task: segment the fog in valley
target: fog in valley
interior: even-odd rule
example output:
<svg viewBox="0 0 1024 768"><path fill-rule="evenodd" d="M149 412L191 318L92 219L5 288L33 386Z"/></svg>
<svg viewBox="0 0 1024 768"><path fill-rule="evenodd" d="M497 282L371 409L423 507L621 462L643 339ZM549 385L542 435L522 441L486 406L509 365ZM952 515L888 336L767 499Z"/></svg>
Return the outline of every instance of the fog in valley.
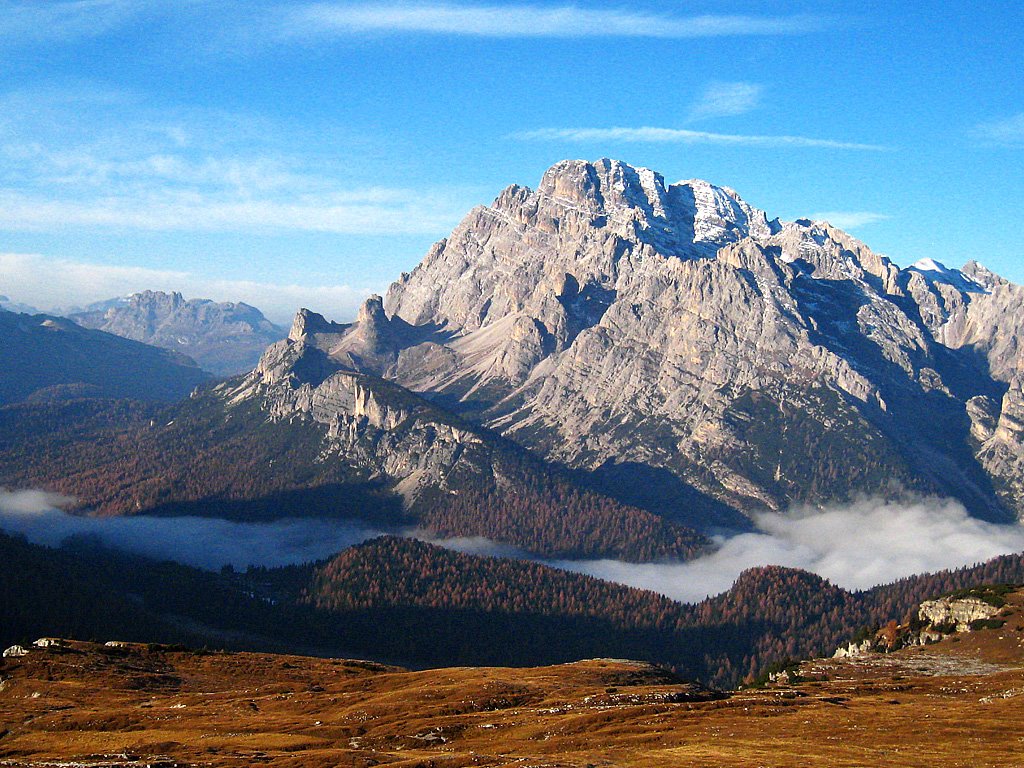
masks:
<svg viewBox="0 0 1024 768"><path fill-rule="evenodd" d="M716 551L686 563L629 563L611 560L543 561L550 565L661 593L688 603L727 590L745 568L773 564L809 570L847 589L863 589L914 574L974 564L1002 554L1024 551L1024 526L998 525L971 518L960 503L947 499L919 498L896 502L868 499L826 509L797 508L784 515L766 512L753 515L757 531L716 539ZM0 529L23 536L35 543L56 547L70 540L82 540L153 558L166 559L213 570L229 563L237 569L253 565L277 566L319 560L385 532L353 521L294 518L252 523L200 517L146 517L94 518L62 512L71 500L56 494L36 490L0 491ZM435 539L416 529L390 532L415 537L470 554L536 559L515 548L479 538Z"/></svg>

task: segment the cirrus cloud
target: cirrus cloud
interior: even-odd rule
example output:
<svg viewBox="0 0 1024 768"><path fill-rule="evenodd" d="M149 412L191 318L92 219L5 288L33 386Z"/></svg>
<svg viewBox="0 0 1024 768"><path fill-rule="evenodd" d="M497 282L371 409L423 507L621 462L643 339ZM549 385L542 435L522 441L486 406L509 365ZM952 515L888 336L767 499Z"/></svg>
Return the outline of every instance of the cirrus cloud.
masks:
<svg viewBox="0 0 1024 768"><path fill-rule="evenodd" d="M821 16L798 15L794 16L706 15L684 16L617 9L600 9L566 5L523 4L491 5L446 3L382 3L320 2L301 5L287 13L281 27L282 37L330 37L375 34L418 33L500 38L531 37L575 38L580 37L640 37L673 39L732 36L775 36L807 33L831 24L832 19Z"/></svg>
<svg viewBox="0 0 1024 768"><path fill-rule="evenodd" d="M1024 111L1015 115L1002 119L985 122L975 126L972 133L975 137L985 142L1003 146L1018 147L1024 147Z"/></svg>
<svg viewBox="0 0 1024 768"><path fill-rule="evenodd" d="M646 143L703 144L778 148L816 148L867 151L887 151L892 148L883 145L788 135L758 135L726 134L684 129L645 126L641 127L620 127L544 128L511 134L511 138L524 141L553 141L587 143L601 142Z"/></svg>
<svg viewBox="0 0 1024 768"><path fill-rule="evenodd" d="M763 90L761 85L745 82L726 82L716 81L708 84L691 109L690 118L695 120L709 118L736 116L752 111L759 106Z"/></svg>

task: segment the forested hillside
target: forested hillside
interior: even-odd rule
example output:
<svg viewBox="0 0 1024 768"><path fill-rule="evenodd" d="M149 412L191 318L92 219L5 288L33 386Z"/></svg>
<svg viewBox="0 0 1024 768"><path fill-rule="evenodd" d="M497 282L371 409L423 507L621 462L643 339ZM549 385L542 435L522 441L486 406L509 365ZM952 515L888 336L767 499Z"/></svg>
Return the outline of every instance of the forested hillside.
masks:
<svg viewBox="0 0 1024 768"><path fill-rule="evenodd" d="M44 401L86 396L99 397L132 398L141 400L172 401L187 396L192 389L211 377L192 360L181 354L103 332L84 328L67 319L40 314L31 315L0 311L0 406L29 400Z"/></svg>
<svg viewBox="0 0 1024 768"><path fill-rule="evenodd" d="M380 628L367 624L377 647L397 657L428 664L544 663L588 656L622 656L666 663L682 674L721 685L731 685L760 673L773 660L828 654L862 626L905 618L922 601L939 594L985 582L1024 583L1024 555L1008 555L974 567L908 578L864 592L851 593L805 571L774 566L746 570L728 592L693 605L680 604L651 592L630 588L528 562L460 554L412 540L383 537L352 548L314 570L309 580L300 570L259 574L282 585L281 576L291 573L284 585L298 600L339 617L381 614L389 618ZM456 654L446 662L435 661L437 654ZM544 639L531 634L542 629L550 634Z"/></svg>
<svg viewBox="0 0 1024 768"><path fill-rule="evenodd" d="M90 510L105 516L138 514L212 516L250 521L292 517L326 517L356 519L390 530L415 524L440 537L483 536L546 557L614 557L630 560L690 557L708 544L694 530L572 484L569 479L498 437L491 451L501 475L465 472L446 490L421 490L410 504L395 490L394 485L352 456L324 456L330 447L325 428L308 422L275 420L252 399L230 405L208 390L180 403L162 408L121 401L82 400L53 404L21 404L0 409L0 488L47 488L75 498L78 510Z"/></svg>
<svg viewBox="0 0 1024 768"><path fill-rule="evenodd" d="M5 610L0 643L28 642L45 634L86 639L120 639L363 657L414 666L491 665L532 665L598 657L634 658L666 665L683 676L727 687L756 676L774 660L829 654L861 627L904 618L925 598L982 583L1024 583L1024 555L1003 556L980 566L909 578L862 593L850 593L806 572L774 566L746 571L728 592L695 605L679 604L659 595L528 562L466 555L413 540L385 536L350 549L324 563L216 574L170 563L155 563L79 542L70 550L49 550L0 533L0 597Z"/></svg>

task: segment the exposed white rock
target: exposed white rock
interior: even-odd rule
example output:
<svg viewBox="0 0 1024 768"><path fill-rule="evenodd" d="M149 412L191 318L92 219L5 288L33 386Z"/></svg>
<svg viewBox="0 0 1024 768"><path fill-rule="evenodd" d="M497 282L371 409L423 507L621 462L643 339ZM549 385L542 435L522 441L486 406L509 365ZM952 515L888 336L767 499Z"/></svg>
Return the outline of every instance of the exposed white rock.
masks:
<svg viewBox="0 0 1024 768"><path fill-rule="evenodd" d="M946 380L952 369L948 358L936 356L936 343L958 347L959 314L988 297L981 279L927 262L905 271L849 235L824 223L772 221L729 189L696 180L667 185L657 173L610 160L560 162L547 171L536 191L512 185L489 207L475 208L449 237L435 245L418 268L391 286L376 325L402 323L403 333L385 356L361 353L357 332L343 330L329 354L351 366L390 377L413 389L463 401L486 424L558 461L588 470L612 461L665 468L693 489L739 508L784 506L796 498L827 500L824 476L809 493L801 474L841 460L867 468L864 474L943 493L957 487L976 509L996 504L970 475L971 449L936 450L925 462L892 441L892 435L918 429L922 423L952 423L967 407ZM765 431L782 444L767 451L747 421L751 395L790 427ZM906 412L905 404L931 394L928 418ZM875 490L860 481L839 487L830 477L833 494ZM826 434L873 447L858 456L853 445L829 445ZM797 429L786 412L805 415ZM802 458L787 469L785 456Z"/></svg>
<svg viewBox="0 0 1024 768"><path fill-rule="evenodd" d="M18 645L13 645L4 650L3 654L3 658L15 658L27 656L29 651L22 646Z"/></svg>
<svg viewBox="0 0 1024 768"><path fill-rule="evenodd" d="M1000 609L978 598L972 597L962 598L941 598L922 603L919 608L919 619L935 627L952 626L959 632L970 631L970 625L972 621L989 619L995 616Z"/></svg>
<svg viewBox="0 0 1024 768"><path fill-rule="evenodd" d="M66 646L66 642L62 638L45 637L37 639L33 643L33 645L38 648L61 648Z"/></svg>
<svg viewBox="0 0 1024 768"><path fill-rule="evenodd" d="M872 649L872 643L870 639L865 639L859 643L850 642L845 645L838 647L832 657L838 659L856 657L869 653Z"/></svg>

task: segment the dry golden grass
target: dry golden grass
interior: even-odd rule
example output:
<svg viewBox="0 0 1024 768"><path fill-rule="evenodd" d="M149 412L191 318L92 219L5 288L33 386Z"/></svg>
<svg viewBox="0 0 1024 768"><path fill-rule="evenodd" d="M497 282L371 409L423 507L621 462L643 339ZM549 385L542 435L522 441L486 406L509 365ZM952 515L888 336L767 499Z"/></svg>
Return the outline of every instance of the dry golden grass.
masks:
<svg viewBox="0 0 1024 768"><path fill-rule="evenodd" d="M973 633L929 647L853 661L821 660L804 664L803 674L819 678L790 687L738 692L718 699L699 688L675 682L648 665L603 659L537 669L461 668L413 672L368 663L256 654L202 654L134 646L123 650L76 642L62 650L34 650L25 658L5 660L0 696L0 765L170 765L233 766L268 764L301 767L407 765L458 768L473 766L820 766L826 768L870 766L1024 766L1024 633L1019 596L1015 596L1004 628Z"/></svg>

